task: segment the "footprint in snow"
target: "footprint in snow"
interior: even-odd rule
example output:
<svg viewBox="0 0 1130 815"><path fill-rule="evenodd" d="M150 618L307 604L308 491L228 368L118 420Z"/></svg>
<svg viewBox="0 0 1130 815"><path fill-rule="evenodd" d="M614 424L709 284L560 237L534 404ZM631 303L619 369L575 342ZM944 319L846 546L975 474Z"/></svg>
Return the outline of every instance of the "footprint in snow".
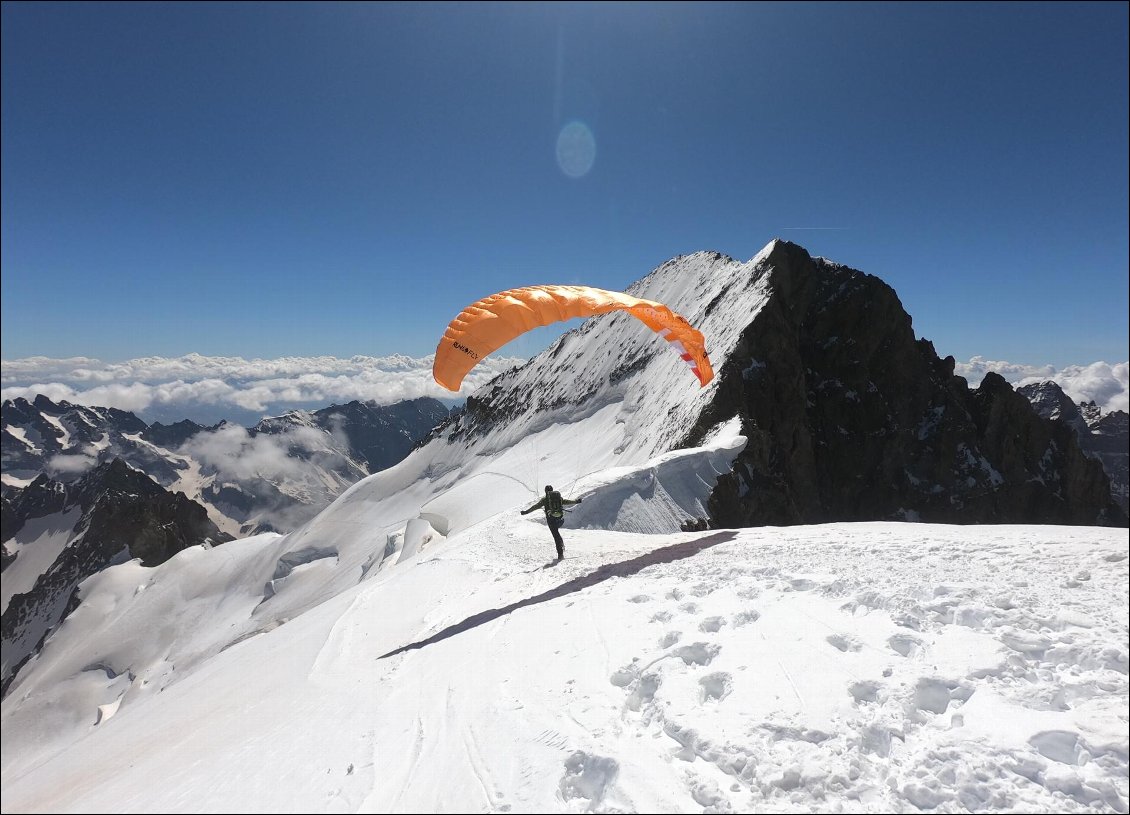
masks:
<svg viewBox="0 0 1130 815"><path fill-rule="evenodd" d="M636 671L631 668L623 668L614 672L609 679L610 683L618 687L627 687L636 679L637 675Z"/></svg>
<svg viewBox="0 0 1130 815"><path fill-rule="evenodd" d="M673 655L683 660L685 664L690 665L695 664L705 666L711 663L721 650L719 645L697 642L674 650Z"/></svg>
<svg viewBox="0 0 1130 815"><path fill-rule="evenodd" d="M907 634L900 633L892 636L888 639L888 646L894 651L905 657L911 657L920 653L923 648L923 641L917 637Z"/></svg>
<svg viewBox="0 0 1130 815"><path fill-rule="evenodd" d="M859 652L862 648L862 644L855 636L837 633L826 637L827 642L842 652Z"/></svg>
<svg viewBox="0 0 1130 815"><path fill-rule="evenodd" d="M661 679L658 674L650 673L641 676L629 695L625 703L628 708L634 711L639 711L643 705L651 703L661 683Z"/></svg>
<svg viewBox="0 0 1130 815"><path fill-rule="evenodd" d="M595 811L604 797L606 790L615 780L619 770L619 763L613 758L589 754L582 751L575 751L565 762L565 772L558 784L563 800L583 799L589 802L585 808L590 811Z"/></svg>
<svg viewBox="0 0 1130 815"><path fill-rule="evenodd" d="M853 697L856 703L875 702L879 701L879 693L883 686L879 682L872 680L865 680L852 683L848 689L849 694Z"/></svg>
<svg viewBox="0 0 1130 815"><path fill-rule="evenodd" d="M743 626L750 623L756 622L761 617L760 612L752 609L740 612L733 617L732 624L737 627Z"/></svg>
<svg viewBox="0 0 1130 815"><path fill-rule="evenodd" d="M730 694L733 684L731 675L726 672L717 672L701 678L699 682L702 687L702 702L720 701Z"/></svg>
<svg viewBox="0 0 1130 815"><path fill-rule="evenodd" d="M719 616L714 616L704 619L699 625L699 630L708 633L716 633L725 624L725 620Z"/></svg>

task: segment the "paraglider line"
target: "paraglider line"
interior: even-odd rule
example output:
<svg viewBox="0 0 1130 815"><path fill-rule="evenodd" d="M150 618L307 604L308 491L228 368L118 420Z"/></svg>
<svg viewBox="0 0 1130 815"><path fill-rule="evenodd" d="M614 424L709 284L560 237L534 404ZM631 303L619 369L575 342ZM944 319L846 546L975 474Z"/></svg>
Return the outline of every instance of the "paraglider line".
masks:
<svg viewBox="0 0 1130 815"><path fill-rule="evenodd" d="M520 479L508 474L491 471L483 471L474 475L467 479L468 480L485 475L492 475L505 478L512 480L526 488L527 490L536 495L537 491Z"/></svg>
<svg viewBox="0 0 1130 815"><path fill-rule="evenodd" d="M469 481L481 476L490 475L506 478L512 480L521 485L528 491L537 496L537 491L532 488L523 481L513 476L507 474L490 471L484 471L471 475L464 480ZM448 493L440 493L419 506L421 511L430 504L444 497Z"/></svg>

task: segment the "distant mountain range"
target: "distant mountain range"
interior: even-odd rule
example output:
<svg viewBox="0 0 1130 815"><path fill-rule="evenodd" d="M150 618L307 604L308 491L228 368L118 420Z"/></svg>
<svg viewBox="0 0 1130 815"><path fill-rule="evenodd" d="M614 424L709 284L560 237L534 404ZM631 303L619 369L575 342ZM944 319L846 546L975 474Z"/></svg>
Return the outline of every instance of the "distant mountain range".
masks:
<svg viewBox="0 0 1130 815"><path fill-rule="evenodd" d="M56 403L41 395L32 402L22 399L5 401L0 409L3 466L2 527L3 550L2 687L78 602L78 586L84 579L112 564L138 558L143 566L156 566L189 547L214 545L260 532L288 532L315 515L351 484L402 459L449 411L437 400L419 399L387 406L356 402L312 412L298 411L263 420L250 430L224 423L205 428L190 421L148 425L131 413L109 408Z"/></svg>
<svg viewBox="0 0 1130 815"><path fill-rule="evenodd" d="M147 424L132 413L109 408L56 403L41 395L31 402L23 398L5 401L0 409L0 448L5 492L24 486L43 473L65 483L100 464L120 458L171 492L180 492L203 505L218 528L230 536L241 537L265 531L288 532L313 516L349 485L402 459L423 436L447 417L449 410L435 399L423 398L384 406L356 401L315 411L294 411L278 417L264 419L249 429L223 422L208 428L187 420L171 424Z"/></svg>

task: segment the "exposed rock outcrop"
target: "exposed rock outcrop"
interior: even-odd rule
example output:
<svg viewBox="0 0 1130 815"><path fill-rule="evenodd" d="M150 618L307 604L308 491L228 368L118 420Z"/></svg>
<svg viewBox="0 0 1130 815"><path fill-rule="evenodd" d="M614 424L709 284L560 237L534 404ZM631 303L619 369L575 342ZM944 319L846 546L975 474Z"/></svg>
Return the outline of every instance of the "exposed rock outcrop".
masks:
<svg viewBox="0 0 1130 815"><path fill-rule="evenodd" d="M78 603L78 585L88 577L114 563L138 558L144 566L156 566L190 546L218 544L230 540L210 521L204 508L181 493L171 494L147 476L117 458L87 473L70 485L41 476L14 498L5 520L5 572L19 568L19 557L29 554L28 547L49 545L45 538L53 538L60 552L41 575L20 575L33 585L26 591L13 593L0 618L3 652L1 680L4 691L21 665L39 650L45 638ZM43 528L21 542L21 530L37 520Z"/></svg>
<svg viewBox="0 0 1130 815"><path fill-rule="evenodd" d="M893 289L875 277L809 255L798 246L778 241L766 262L772 293L722 367L718 394L687 442L727 415L738 414L749 441L732 474L721 479L711 503L714 522L720 526L891 519L954 523L1021 523L1126 524L1126 516L1110 499L1106 477L1098 463L1083 455L1071 432L1062 432L1041 417L1001 377L990 373L976 390L954 374L954 358L939 359L930 341L915 339L911 321Z"/></svg>
<svg viewBox="0 0 1130 815"><path fill-rule="evenodd" d="M1046 381L1018 387L1017 391L1027 399L1041 416L1069 427L1074 433L1083 452L1101 462L1110 481L1112 497L1125 512L1130 508L1130 416L1124 411L1103 412L1094 401L1074 403L1056 382Z"/></svg>

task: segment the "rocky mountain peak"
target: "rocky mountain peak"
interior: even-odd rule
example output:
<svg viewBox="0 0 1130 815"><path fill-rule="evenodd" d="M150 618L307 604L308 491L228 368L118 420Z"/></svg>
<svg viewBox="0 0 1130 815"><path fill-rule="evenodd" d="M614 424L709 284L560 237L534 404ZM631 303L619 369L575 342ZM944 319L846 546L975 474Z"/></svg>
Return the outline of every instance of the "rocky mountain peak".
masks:
<svg viewBox="0 0 1130 815"><path fill-rule="evenodd" d="M557 420L620 405L619 437L608 441L617 460L632 461L699 444L716 426L736 416L748 441L730 473L720 478L711 509L715 526L734 526L898 519L956 523L1125 523L1125 515L1111 502L1101 467L1081 454L1073 438L1056 433L1002 377L990 375L974 390L954 372L954 358L940 358L931 342L916 337L911 319L893 288L877 277L807 253L797 244L775 239L750 261L740 263L718 253L699 253L670 260L627 289L629 293L666 303L704 332L717 377L707 388L688 387L676 360L625 314L592 319L526 364L500 376L471 396L463 413L443 428L442 439L488 451L503 427L545 428Z"/></svg>
<svg viewBox="0 0 1130 815"><path fill-rule="evenodd" d="M208 429L190 420L183 420L169 425L156 422L148 426L141 434L141 438L156 445L173 450L177 449L195 435Z"/></svg>
<svg viewBox="0 0 1130 815"><path fill-rule="evenodd" d="M1052 381L1046 381L1017 387L1017 392L1024 397L1041 416L1048 419L1060 421L1081 432L1085 431L1088 423L1080 405L1071 400L1058 384Z"/></svg>
<svg viewBox="0 0 1130 815"><path fill-rule="evenodd" d="M736 465L732 484L720 483L717 511L721 523L785 523L906 518L940 522L1016 522L1125 523L1124 515L1104 497L1102 472L1080 455L1073 439L1056 435L1002 377L990 373L974 392L955 374L953 357L939 358L931 342L915 337L910 318L893 289L878 278L811 256L795 245L777 241L769 253L771 297L743 332L741 342L724 364L717 397L697 427L699 433L734 410L750 440ZM1014 450L1007 441L1018 434L1030 442L1024 450Z"/></svg>
<svg viewBox="0 0 1130 815"><path fill-rule="evenodd" d="M1056 382L1046 381L1023 386L1017 389L1030 403L1039 415L1068 428L1073 432L1081 450L1089 457L1100 462L1109 480L1112 498L1124 512L1130 510L1130 419L1125 411L1103 412L1093 400L1074 403Z"/></svg>

